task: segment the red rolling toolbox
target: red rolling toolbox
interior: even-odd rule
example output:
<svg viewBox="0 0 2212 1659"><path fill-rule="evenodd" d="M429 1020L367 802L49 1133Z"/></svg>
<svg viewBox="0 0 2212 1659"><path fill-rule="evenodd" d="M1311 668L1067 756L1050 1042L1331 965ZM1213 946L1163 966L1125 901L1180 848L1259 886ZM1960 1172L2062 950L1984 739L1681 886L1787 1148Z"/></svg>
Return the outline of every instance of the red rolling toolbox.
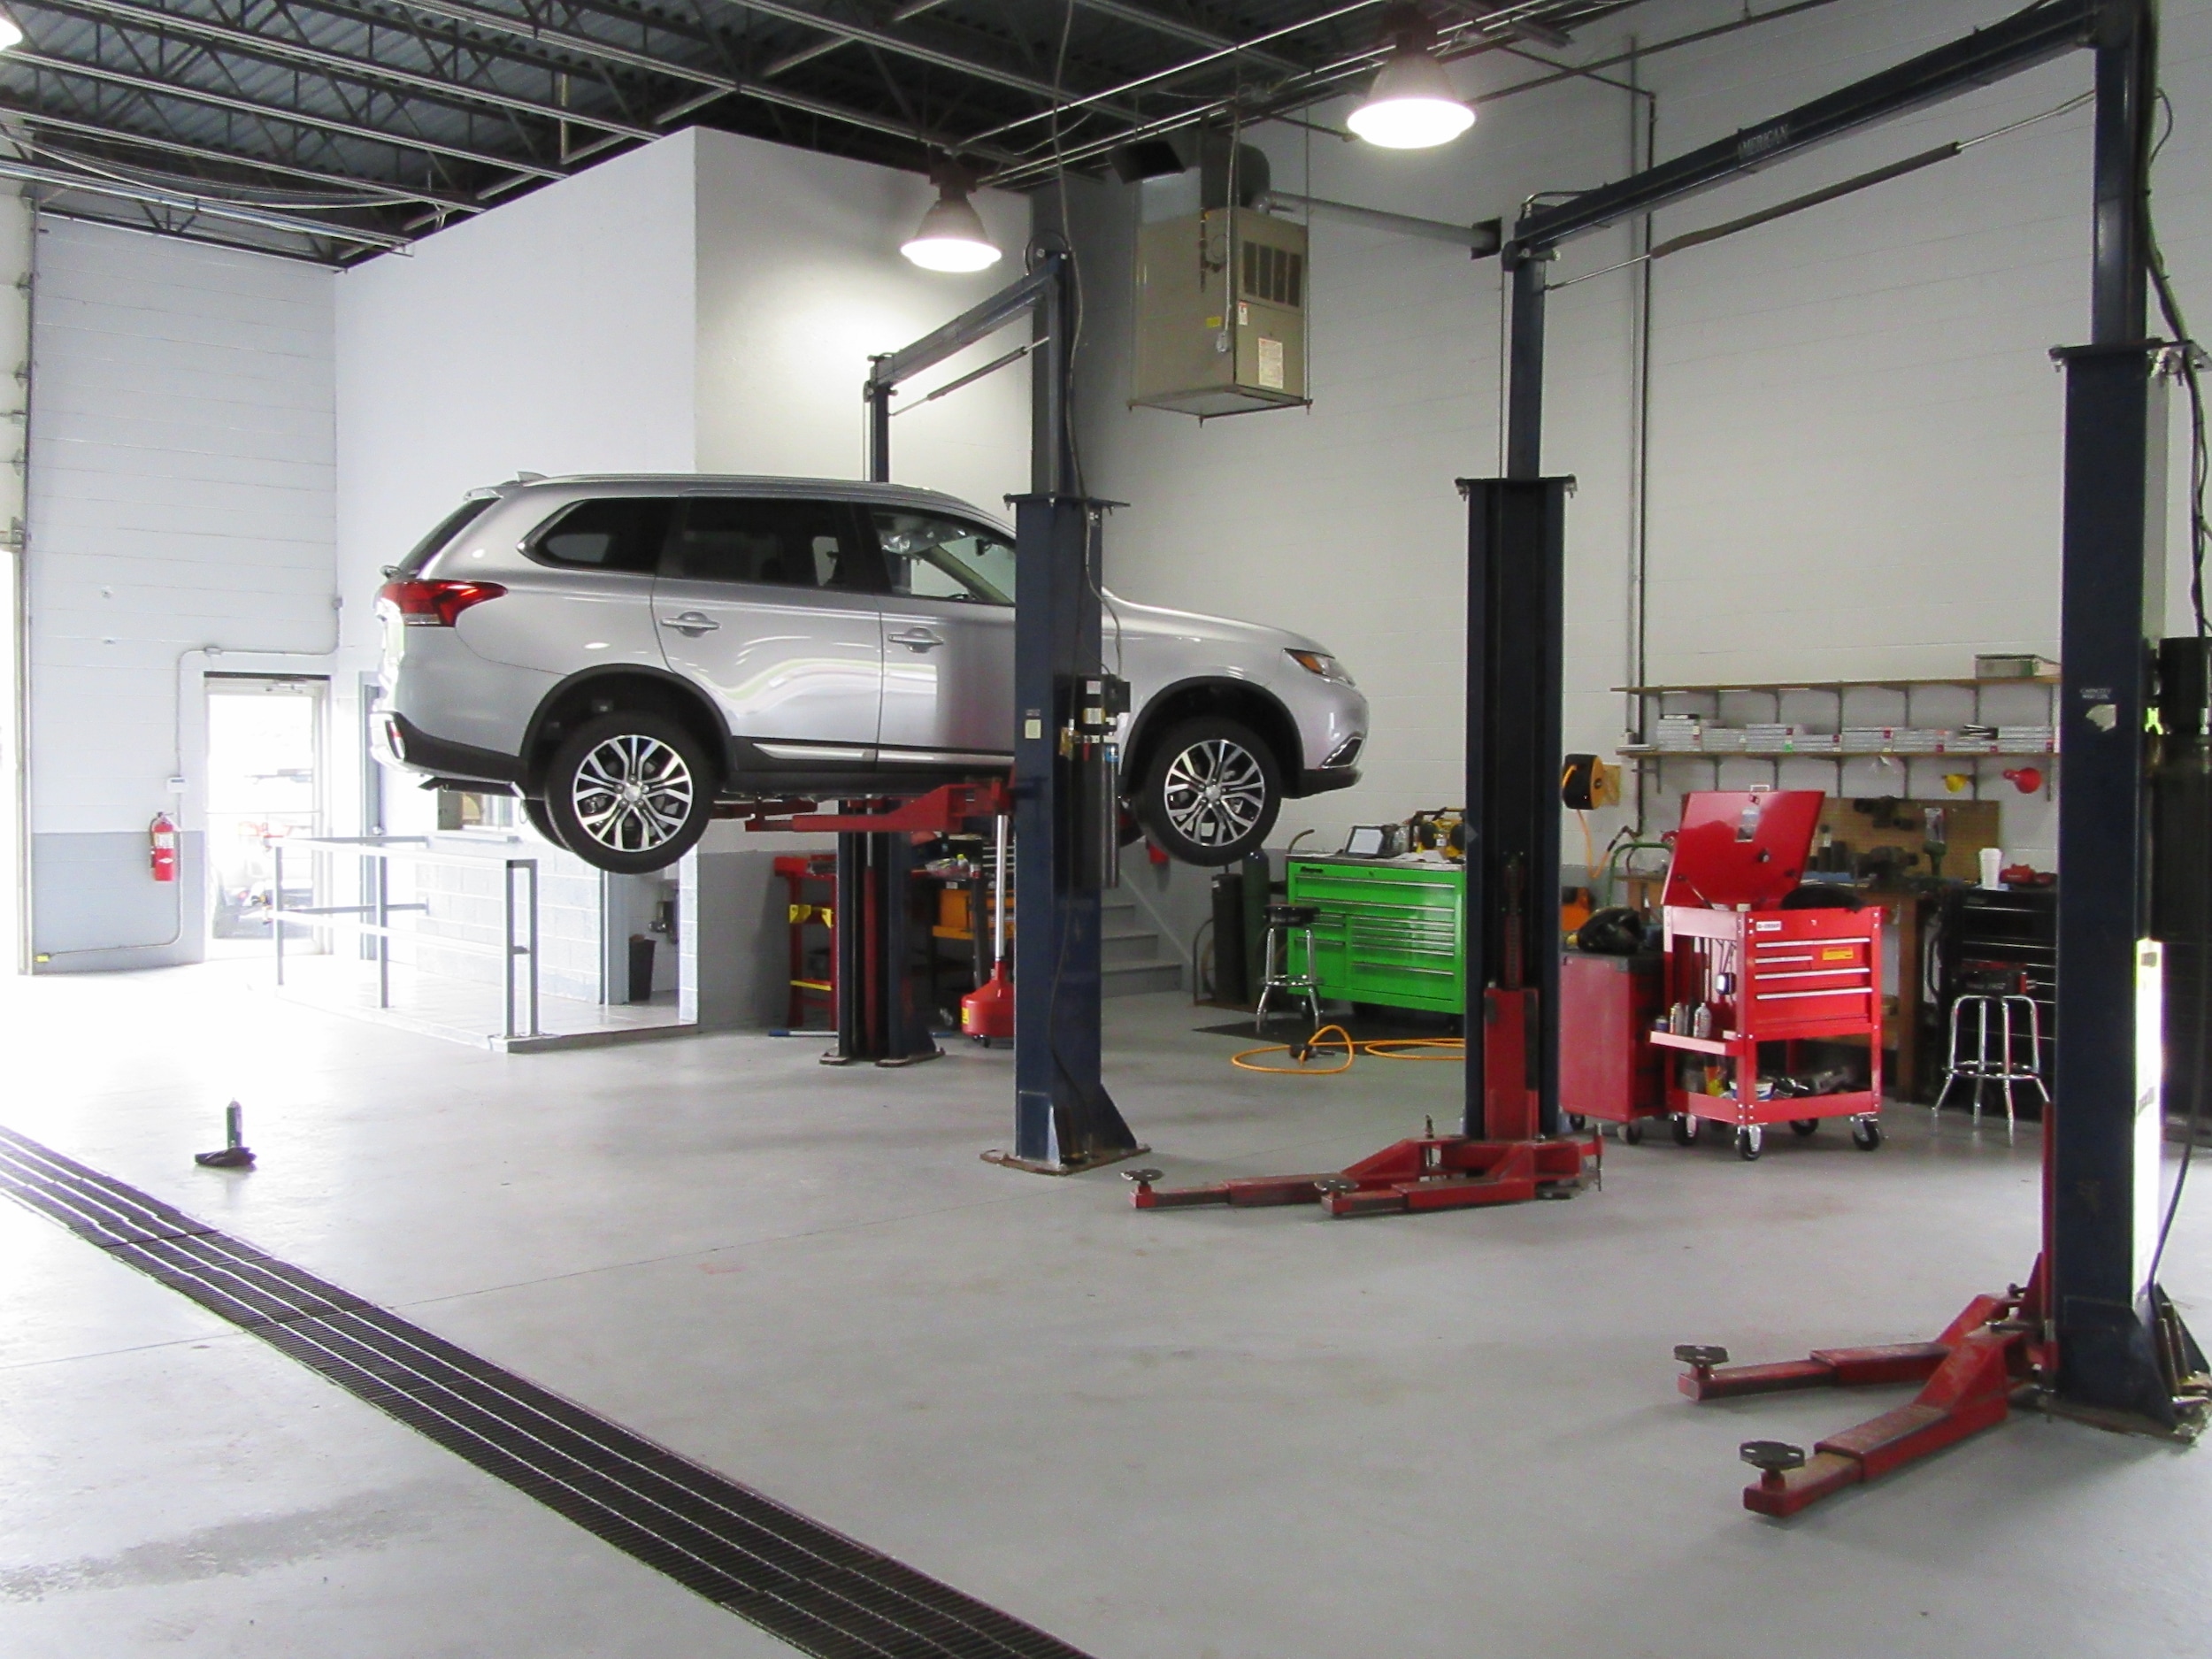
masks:
<svg viewBox="0 0 2212 1659"><path fill-rule="evenodd" d="M1706 1121L1732 1128L1737 1149L1747 1160L1760 1156L1766 1125L1786 1122L1807 1135L1824 1118L1850 1118L1855 1145L1869 1151L1879 1144L1882 1087L1881 910L1782 909L1801 881L1824 795L1821 791L1698 792L1687 795L1663 894L1665 1009L1648 1041L1667 1053L1666 1103L1678 1141L1688 1144ZM1832 1069L1809 1076L1803 1067L1806 1043L1863 1045L1865 1064L1843 1081Z"/></svg>
<svg viewBox="0 0 2212 1659"><path fill-rule="evenodd" d="M1617 1125L1623 1140L1633 1145L1642 1139L1644 1120L1667 1116L1663 1054L1644 1040L1665 1007L1662 957L1652 955L1621 956L1568 951L1561 957L1560 1098L1562 1108L1578 1118Z"/></svg>

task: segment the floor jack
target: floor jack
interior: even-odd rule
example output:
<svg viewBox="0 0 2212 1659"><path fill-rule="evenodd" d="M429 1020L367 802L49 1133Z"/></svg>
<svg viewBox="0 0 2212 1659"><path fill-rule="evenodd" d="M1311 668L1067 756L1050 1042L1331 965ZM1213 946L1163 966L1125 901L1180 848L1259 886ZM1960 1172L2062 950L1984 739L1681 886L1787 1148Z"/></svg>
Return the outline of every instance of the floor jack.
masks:
<svg viewBox="0 0 2212 1659"><path fill-rule="evenodd" d="M1603 1141L1596 1133L1546 1137L1536 1134L1536 1094L1521 1084L1531 992L1491 990L1486 997L1489 1050L1484 1121L1490 1136L1437 1135L1432 1120L1421 1136L1400 1141L1338 1171L1242 1179L1190 1187L1160 1188L1158 1169L1126 1171L1134 1208L1148 1210L1223 1205L1237 1208L1318 1203L1330 1217L1412 1213L1567 1197L1599 1182Z"/></svg>

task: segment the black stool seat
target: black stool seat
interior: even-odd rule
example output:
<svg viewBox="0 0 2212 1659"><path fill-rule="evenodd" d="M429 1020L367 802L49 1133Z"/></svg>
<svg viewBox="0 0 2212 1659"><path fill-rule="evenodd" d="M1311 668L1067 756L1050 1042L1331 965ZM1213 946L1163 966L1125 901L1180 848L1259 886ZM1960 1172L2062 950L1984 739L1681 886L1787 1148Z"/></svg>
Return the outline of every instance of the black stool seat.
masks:
<svg viewBox="0 0 2212 1659"><path fill-rule="evenodd" d="M1264 907L1264 917L1268 925L1292 927L1310 927L1317 922L1318 914L1317 906L1280 902L1271 902Z"/></svg>

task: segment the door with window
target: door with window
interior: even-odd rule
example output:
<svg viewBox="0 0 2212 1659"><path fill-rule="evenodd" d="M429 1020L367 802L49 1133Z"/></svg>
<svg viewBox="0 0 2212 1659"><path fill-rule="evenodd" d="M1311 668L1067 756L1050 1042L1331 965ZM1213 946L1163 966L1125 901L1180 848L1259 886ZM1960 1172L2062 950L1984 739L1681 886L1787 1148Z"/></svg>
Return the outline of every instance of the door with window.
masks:
<svg viewBox="0 0 2212 1659"><path fill-rule="evenodd" d="M882 671L880 607L854 513L842 504L790 498L694 495L681 501L655 588L654 618L668 666L710 691L733 735L750 740L772 761L864 764L872 758L880 716Z"/></svg>
<svg viewBox="0 0 2212 1659"><path fill-rule="evenodd" d="M206 677L206 837L211 954L231 954L223 941L270 940L277 848L322 833L321 752L326 682L318 678L212 674ZM302 850L284 863L285 902L295 907L312 903L318 859ZM296 928L287 941L313 948Z"/></svg>
<svg viewBox="0 0 2212 1659"><path fill-rule="evenodd" d="M886 764L988 763L1010 758L1013 749L1014 549L1009 537L971 523L907 510L877 510L869 513L890 588L882 610L884 694L880 756Z"/></svg>

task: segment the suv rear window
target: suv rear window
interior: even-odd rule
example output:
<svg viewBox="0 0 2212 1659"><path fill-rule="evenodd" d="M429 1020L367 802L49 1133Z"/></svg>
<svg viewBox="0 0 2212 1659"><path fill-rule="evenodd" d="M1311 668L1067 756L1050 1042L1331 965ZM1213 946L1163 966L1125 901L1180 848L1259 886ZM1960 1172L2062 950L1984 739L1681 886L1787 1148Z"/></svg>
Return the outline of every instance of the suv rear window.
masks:
<svg viewBox="0 0 2212 1659"><path fill-rule="evenodd" d="M850 519L843 509L828 503L798 499L696 496L686 500L680 526L671 541L661 572L674 579L827 589L851 589L862 585L855 557Z"/></svg>
<svg viewBox="0 0 2212 1659"><path fill-rule="evenodd" d="M657 567L673 502L667 498L618 497L579 503L557 517L534 537L528 551L538 560L565 566L650 574Z"/></svg>
<svg viewBox="0 0 2212 1659"><path fill-rule="evenodd" d="M426 564L493 505L497 497L486 495L469 498L441 521L402 559L390 569L393 577L410 577L419 572Z"/></svg>

